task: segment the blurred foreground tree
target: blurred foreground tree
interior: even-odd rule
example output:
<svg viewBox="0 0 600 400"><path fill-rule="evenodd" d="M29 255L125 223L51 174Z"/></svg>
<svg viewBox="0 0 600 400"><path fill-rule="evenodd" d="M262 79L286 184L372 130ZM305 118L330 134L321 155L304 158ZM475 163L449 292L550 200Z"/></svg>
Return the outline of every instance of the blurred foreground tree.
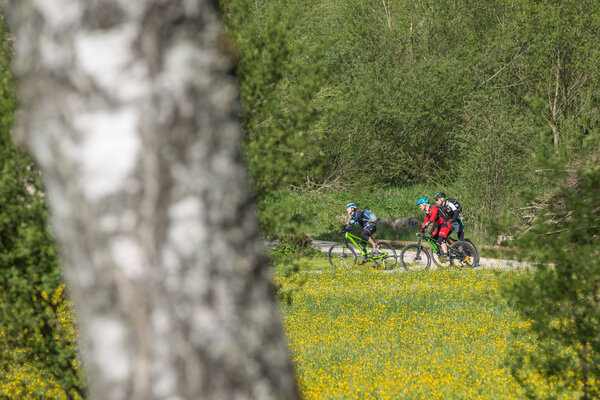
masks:
<svg viewBox="0 0 600 400"><path fill-rule="evenodd" d="M276 305L268 267L241 158L240 131L236 115L237 93L235 82L229 74L233 64L224 50L227 44L215 4L209 0L142 2L123 0L4 0L16 46L16 66L20 99L19 138L29 147L41 167L51 209L53 227L64 259L64 273L75 303L82 340L82 353L90 378L91 397L111 399L297 398L297 391Z"/></svg>

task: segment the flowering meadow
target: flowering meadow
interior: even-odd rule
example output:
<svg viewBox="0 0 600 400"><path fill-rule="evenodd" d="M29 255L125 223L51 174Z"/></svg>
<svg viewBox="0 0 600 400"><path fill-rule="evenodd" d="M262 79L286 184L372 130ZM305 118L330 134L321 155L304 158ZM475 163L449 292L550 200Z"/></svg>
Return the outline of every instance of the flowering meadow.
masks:
<svg viewBox="0 0 600 400"><path fill-rule="evenodd" d="M499 294L500 281L513 279L524 272L516 270L501 273L488 270L434 270L417 273L404 272L397 269L391 272L378 271L365 266L351 271L333 271L324 259L315 258L300 261L299 273L295 275L285 274L286 267L282 264L275 268L275 281L281 290L289 292L289 301L281 303L282 315L301 391L305 399L520 399L526 396L505 365L509 345L518 343L519 339L510 333L522 322ZM550 393L551 389L540 379L538 394Z"/></svg>
<svg viewBox="0 0 600 400"><path fill-rule="evenodd" d="M489 270L434 270L417 273L399 270L383 271L361 266L349 271L334 271L324 258L314 257L291 262L293 266L281 264L275 267L275 283L284 300L279 303L302 397L308 400L343 399L525 399L525 394L504 364L510 347L526 347L528 343L510 333L524 324L500 294L500 287L527 272L522 270L500 272ZM14 365L4 372L0 385L0 398L15 399L66 399L67 395L56 383L30 365ZM76 335L70 308L65 302L59 316L64 334ZM543 398L552 394L557 399L575 399L556 393L540 378L536 392ZM5 347L2 351L22 351Z"/></svg>

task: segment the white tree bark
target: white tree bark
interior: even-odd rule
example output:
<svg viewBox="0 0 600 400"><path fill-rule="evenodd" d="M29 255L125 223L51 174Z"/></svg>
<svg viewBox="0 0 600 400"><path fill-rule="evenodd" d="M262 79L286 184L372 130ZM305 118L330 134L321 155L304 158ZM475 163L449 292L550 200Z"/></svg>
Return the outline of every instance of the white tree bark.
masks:
<svg viewBox="0 0 600 400"><path fill-rule="evenodd" d="M236 119L237 87L228 72L232 66L225 52L220 16L211 0L1 0L14 36L20 100L18 138L27 145L42 169L52 213L53 228L64 260L64 274L78 313L84 363L91 376L91 396L100 399L242 399L297 398L297 392L270 280L270 276L242 162L240 129Z"/></svg>

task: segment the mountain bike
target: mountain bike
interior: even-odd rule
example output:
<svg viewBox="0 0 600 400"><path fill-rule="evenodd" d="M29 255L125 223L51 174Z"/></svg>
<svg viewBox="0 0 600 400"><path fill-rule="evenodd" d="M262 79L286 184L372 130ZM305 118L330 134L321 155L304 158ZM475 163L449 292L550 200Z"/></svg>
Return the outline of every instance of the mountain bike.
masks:
<svg viewBox="0 0 600 400"><path fill-rule="evenodd" d="M378 248L372 248L369 242L349 232L345 232L343 243L337 243L332 245L327 253L328 260L331 266L338 268L349 269L355 266L358 260L357 253L362 256L361 264L369 263L373 263L375 267L387 270L393 269L397 264L397 255L396 251L389 243L382 241L377 242Z"/></svg>
<svg viewBox="0 0 600 400"><path fill-rule="evenodd" d="M475 257L475 251L471 245L464 241L456 241L448 246L448 255L443 255L440 244L430 234L416 233L419 238L418 243L409 244L402 249L400 253L400 261L405 270L413 270L417 271L429 269L432 261L438 268L450 266L455 266L461 268L473 268L478 261ZM424 241L429 245L429 249L423 246Z"/></svg>

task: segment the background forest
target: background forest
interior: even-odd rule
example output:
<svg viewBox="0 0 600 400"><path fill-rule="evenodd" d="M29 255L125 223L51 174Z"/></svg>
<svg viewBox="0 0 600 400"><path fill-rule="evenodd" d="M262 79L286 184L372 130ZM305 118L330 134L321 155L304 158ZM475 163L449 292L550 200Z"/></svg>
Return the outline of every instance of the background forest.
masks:
<svg viewBox="0 0 600 400"><path fill-rule="evenodd" d="M595 1L465 0L272 0L266 1L222 0L226 23L234 40L239 63L236 71L241 88L247 160L256 188L264 231L274 235L301 230L318 232L337 227L334 216L341 214L347 201L356 201L375 210L382 217L416 216L415 199L442 190L462 201L469 219L468 228L475 228L481 241L486 237L487 218L508 210L515 213L522 189L549 190L542 183L546 160L551 158L571 170L597 164L599 144L600 71L599 67L600 3Z"/></svg>

